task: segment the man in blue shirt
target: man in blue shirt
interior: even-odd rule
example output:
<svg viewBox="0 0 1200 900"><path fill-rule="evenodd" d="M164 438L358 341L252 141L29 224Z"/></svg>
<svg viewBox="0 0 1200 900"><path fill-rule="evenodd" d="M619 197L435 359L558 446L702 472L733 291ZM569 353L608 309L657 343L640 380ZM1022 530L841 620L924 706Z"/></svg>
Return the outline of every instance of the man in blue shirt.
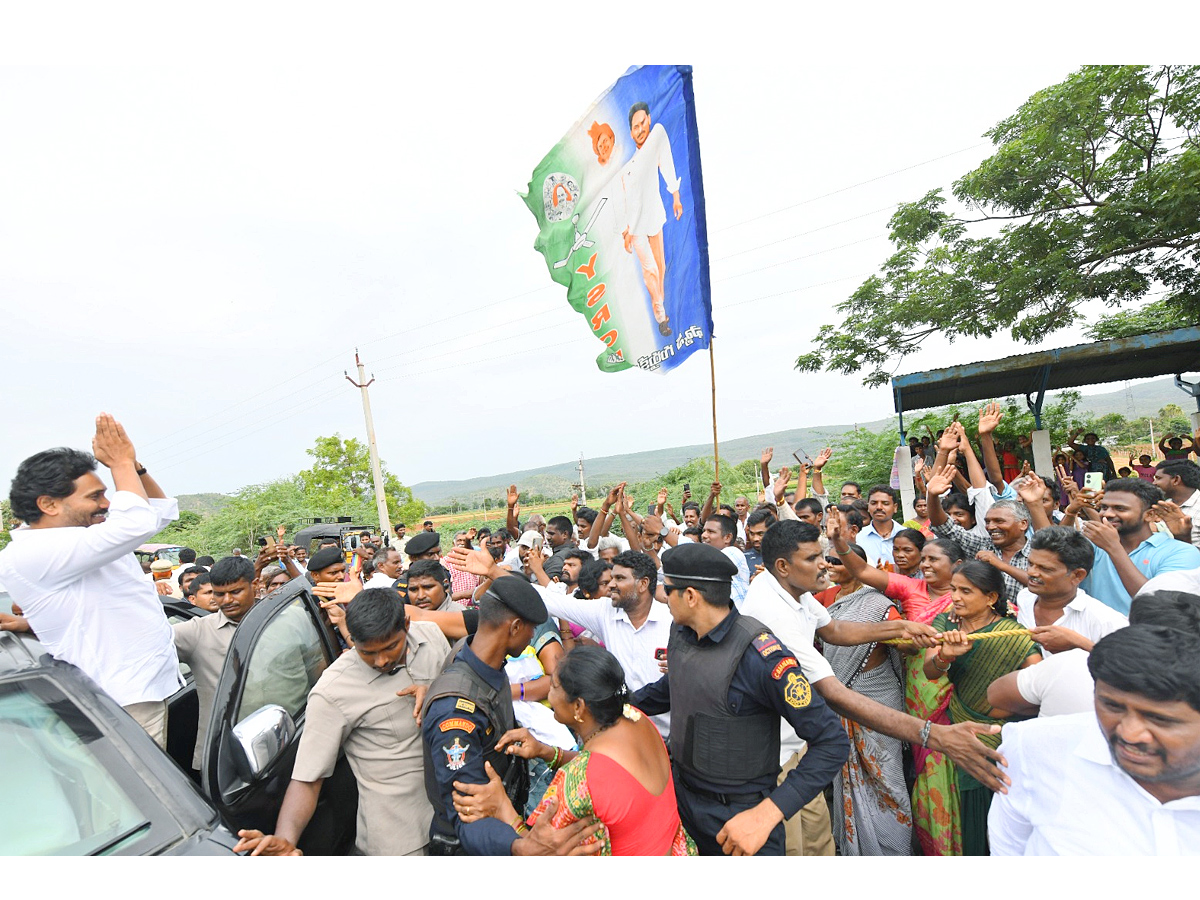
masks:
<svg viewBox="0 0 1200 900"><path fill-rule="evenodd" d="M897 509L895 494L888 485L877 485L872 487L868 495L868 508L871 520L869 524L858 533L857 542L866 552L868 562L874 566L881 566L885 563L894 563L892 549L895 534L904 527L893 518Z"/></svg>
<svg viewBox="0 0 1200 900"><path fill-rule="evenodd" d="M1171 535L1155 531L1152 526L1152 506L1165 498L1160 489L1138 478L1127 478L1108 481L1097 507L1101 521L1082 523L1083 534L1095 545L1095 563L1092 571L1080 586L1089 594L1125 615L1129 614L1132 598L1149 579L1166 572L1200 568L1200 551L1193 545L1174 539Z"/></svg>

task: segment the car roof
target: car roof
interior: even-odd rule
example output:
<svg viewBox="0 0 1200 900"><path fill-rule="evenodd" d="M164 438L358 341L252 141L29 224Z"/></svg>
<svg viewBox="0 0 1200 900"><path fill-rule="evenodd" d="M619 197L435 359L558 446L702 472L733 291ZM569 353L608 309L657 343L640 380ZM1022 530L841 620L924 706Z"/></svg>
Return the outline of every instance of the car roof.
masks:
<svg viewBox="0 0 1200 900"><path fill-rule="evenodd" d="M11 632L0 632L0 677L41 666L41 659L45 652L43 645L32 636Z"/></svg>

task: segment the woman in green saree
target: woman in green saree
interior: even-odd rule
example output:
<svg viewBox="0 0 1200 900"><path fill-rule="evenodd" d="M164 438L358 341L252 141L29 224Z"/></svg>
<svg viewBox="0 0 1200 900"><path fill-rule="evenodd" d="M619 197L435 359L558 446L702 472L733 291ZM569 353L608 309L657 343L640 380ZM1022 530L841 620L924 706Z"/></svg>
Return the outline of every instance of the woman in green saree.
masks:
<svg viewBox="0 0 1200 900"><path fill-rule="evenodd" d="M997 568L973 559L961 565L951 578L952 609L935 617L931 625L941 633L941 646L925 651L924 675L932 681L947 675L953 687L947 712L952 723L973 722L987 725L1002 724L1007 715L987 704L987 688L997 677L1042 661L1037 647L1018 623L1006 614L1005 585ZM959 818L938 825L951 831L951 845L961 848L962 855L988 855L987 816L993 793L944 757L925 769L918 778L914 794L929 790L931 783L948 780L958 797ZM999 745L1001 735L982 734L978 737L994 749Z"/></svg>

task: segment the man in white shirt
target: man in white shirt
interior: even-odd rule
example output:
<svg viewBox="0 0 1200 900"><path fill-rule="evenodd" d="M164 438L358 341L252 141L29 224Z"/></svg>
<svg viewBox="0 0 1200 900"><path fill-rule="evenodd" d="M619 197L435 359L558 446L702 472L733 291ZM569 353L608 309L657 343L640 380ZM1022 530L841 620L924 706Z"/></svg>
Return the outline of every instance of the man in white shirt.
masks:
<svg viewBox="0 0 1200 900"><path fill-rule="evenodd" d="M892 549L895 536L904 526L893 518L897 508L895 495L891 488L886 485L878 485L871 488L868 495L869 524L859 531L856 541L867 554L867 561L872 566L881 567L883 563L894 563Z"/></svg>
<svg viewBox="0 0 1200 900"><path fill-rule="evenodd" d="M367 582L363 585L364 589L381 587L386 588L391 588L399 577L402 567L402 553L397 547L387 547L378 551L374 558L374 570Z"/></svg>
<svg viewBox="0 0 1200 900"><path fill-rule="evenodd" d="M1188 460L1166 460L1158 464L1152 482L1163 491L1167 499L1177 504L1185 515L1192 519L1191 544L1200 545L1200 466Z"/></svg>
<svg viewBox="0 0 1200 900"><path fill-rule="evenodd" d="M1089 669L1095 681L1095 712L1005 724L1000 752L1007 756L1013 784L1007 794L994 797L988 819L991 855L1100 855L1175 856L1200 854L1200 679L1196 678L1195 661L1200 658L1200 635L1159 625L1140 625L1135 623L1100 640L1089 655Z"/></svg>
<svg viewBox="0 0 1200 900"><path fill-rule="evenodd" d="M165 747L166 700L182 685L172 632L153 584L146 582L132 551L179 516L177 502L168 498L137 461L134 446L119 423L103 412L97 419L92 455L63 447L33 455L20 465L9 495L14 514L29 524L12 532L13 542L0 553L0 578L46 649L57 658L76 665L134 717L160 745ZM111 469L115 490L111 504L106 498L106 486L94 473L96 460Z"/></svg>
<svg viewBox="0 0 1200 900"><path fill-rule="evenodd" d="M1041 662L1004 675L992 682L988 687L987 700L992 707L1021 716L1059 716L1086 712L1091 713L1094 709L1094 683L1087 666L1089 651L1075 648L1045 656Z"/></svg>
<svg viewBox="0 0 1200 900"><path fill-rule="evenodd" d="M702 535L702 542L715 547L732 560L738 569L738 574L732 579L731 592L735 606L740 607L749 587L750 579L750 572L744 553L734 545L737 533L734 521L731 517L719 514L710 516L705 522Z"/></svg>
<svg viewBox="0 0 1200 900"><path fill-rule="evenodd" d="M1032 632L1031 636L1048 655L1076 648L1090 651L1096 641L1115 630L1129 625L1127 617L1087 594L1078 586L1091 570L1094 560L1094 551L1090 542L1076 529L1060 526L1052 526L1036 532L1030 543L1029 556L1029 585L1017 595L1018 622Z"/></svg>
<svg viewBox="0 0 1200 900"><path fill-rule="evenodd" d="M825 577L826 565L816 526L788 519L771 526L761 542L765 569L751 584L739 612L759 621L778 637L797 660L807 680L836 713L882 733L943 752L992 789L1002 791L1007 780L992 763L1001 758L974 736L994 729L970 723L947 726L933 724L880 704L844 686L834 675L830 665L812 644L818 633L825 641L845 645L907 636L920 646L932 646L934 630L928 625L900 620L877 623L832 622L827 611L811 596L811 592L828 586ZM780 754L791 757L803 748L793 732L784 731ZM841 516L832 515L831 542L842 540ZM799 836L788 832L789 849L799 843ZM829 828L826 810L824 828ZM821 816L819 809L809 815Z"/></svg>

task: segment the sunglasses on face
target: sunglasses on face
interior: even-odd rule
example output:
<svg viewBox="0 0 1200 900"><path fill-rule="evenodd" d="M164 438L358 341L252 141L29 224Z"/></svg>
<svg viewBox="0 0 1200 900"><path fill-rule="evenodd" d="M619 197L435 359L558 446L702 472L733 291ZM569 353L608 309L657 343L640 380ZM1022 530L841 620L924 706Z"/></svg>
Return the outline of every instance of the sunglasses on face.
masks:
<svg viewBox="0 0 1200 900"><path fill-rule="evenodd" d="M831 565L841 566L842 564L841 559L837 557L826 556L825 559L826 562Z"/></svg>
<svg viewBox="0 0 1200 900"><path fill-rule="evenodd" d="M668 584L664 582L663 587L665 592L669 595L674 591L678 591L682 592L686 590L686 587L672 584Z"/></svg>

